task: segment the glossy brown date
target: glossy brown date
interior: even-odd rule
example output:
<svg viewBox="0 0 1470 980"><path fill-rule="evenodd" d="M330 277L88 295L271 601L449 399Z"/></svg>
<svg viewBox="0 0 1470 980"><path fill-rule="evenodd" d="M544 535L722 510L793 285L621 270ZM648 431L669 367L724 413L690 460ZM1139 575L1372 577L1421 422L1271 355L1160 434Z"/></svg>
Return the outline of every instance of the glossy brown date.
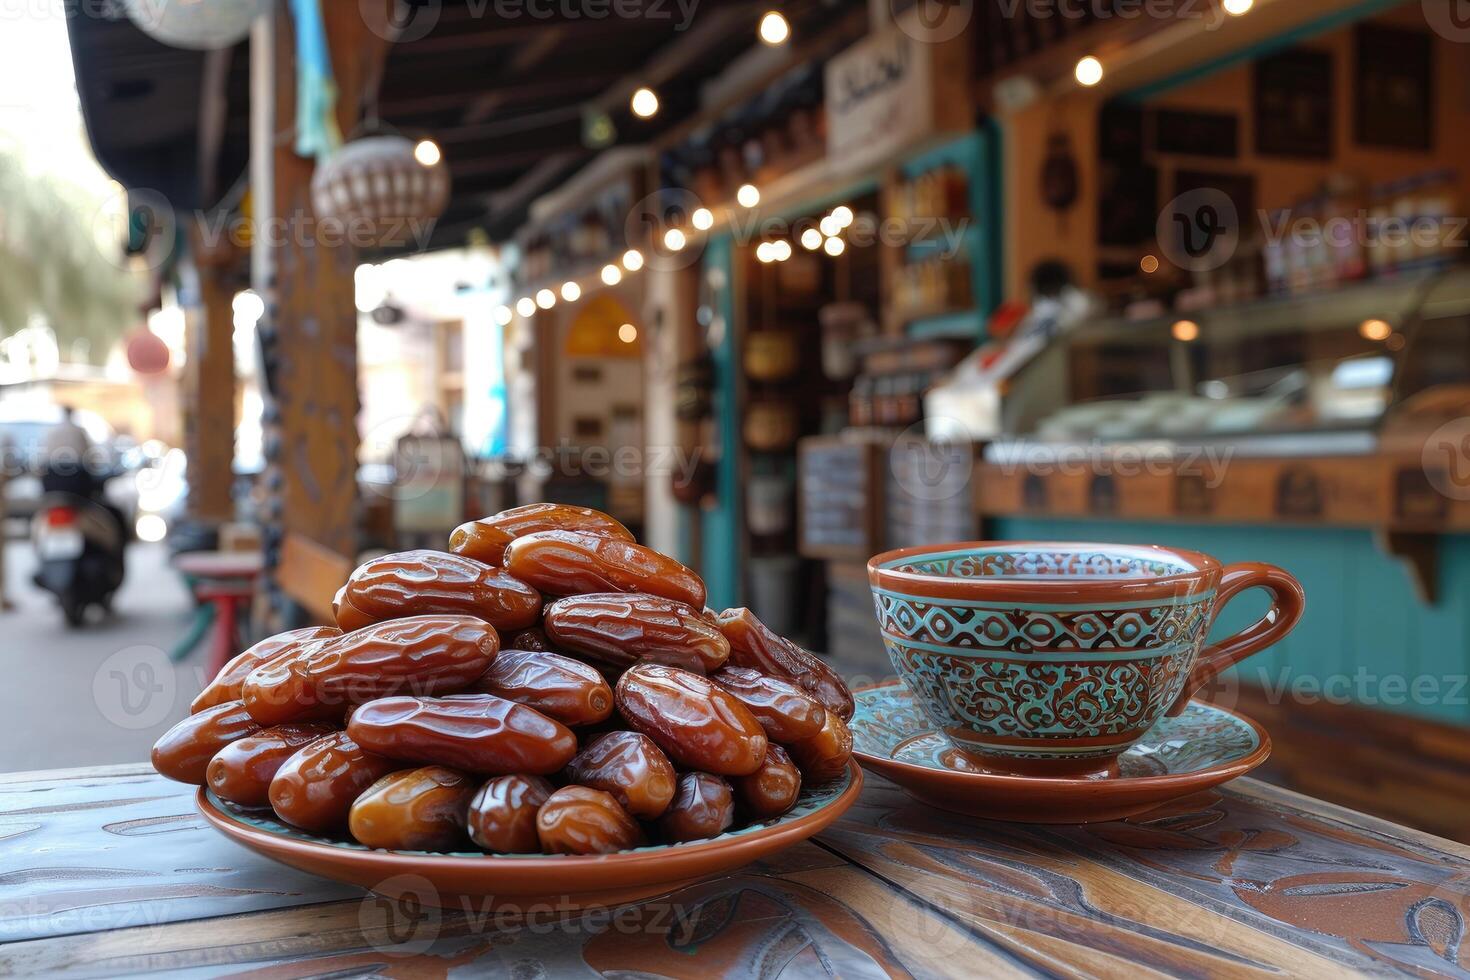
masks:
<svg viewBox="0 0 1470 980"><path fill-rule="evenodd" d="M645 735L628 731L617 731L601 735L589 742L567 765L566 776L570 782L611 793L628 812L639 819L650 820L661 815L675 796L676 772L666 755Z"/></svg>
<svg viewBox="0 0 1470 980"><path fill-rule="evenodd" d="M753 669L727 666L711 675L711 680L746 706L761 725L772 742L785 744L814 736L820 732L825 722L826 709L790 682L763 674Z"/></svg>
<svg viewBox="0 0 1470 980"><path fill-rule="evenodd" d="M407 691L428 696L464 690L490 666L498 651L498 636L494 627L481 619L464 616L419 616L379 623L341 636L314 642L291 655L256 668L245 680L241 695L252 717L265 726L298 720L340 719L350 706Z"/></svg>
<svg viewBox="0 0 1470 980"><path fill-rule="evenodd" d="M333 618L341 632L351 632L372 624L376 620L352 605L346 596L348 586L344 584L334 596L332 606Z"/></svg>
<svg viewBox="0 0 1470 980"><path fill-rule="evenodd" d="M443 698L391 697L369 702L355 709L347 725L348 735L364 749L385 756L419 764L452 764L456 769L488 775L553 773L563 768L577 752L576 737L568 728L527 706L485 693Z"/></svg>
<svg viewBox="0 0 1470 980"><path fill-rule="evenodd" d="M511 650L500 653L490 667L473 685L472 690L524 704L565 725L580 726L597 724L607 719L614 709L612 688L596 669L572 658L549 652Z"/></svg>
<svg viewBox="0 0 1470 980"><path fill-rule="evenodd" d="M539 809L536 822L538 838L543 851L550 854L608 854L638 846L644 842L644 836L638 822L609 793L587 787L573 785L564 787L553 793Z"/></svg>
<svg viewBox="0 0 1470 980"><path fill-rule="evenodd" d="M738 802L746 814L753 820L768 820L784 814L794 806L799 796L802 780L800 771L786 751L779 745L772 744L768 747L766 757L759 769L749 776L732 777L730 781Z"/></svg>
<svg viewBox="0 0 1470 980"><path fill-rule="evenodd" d="M467 809L478 785L464 774L442 766L429 766L393 773L381 778L364 792L352 805L349 815L349 832L359 842L369 847L399 850L451 851L465 848Z"/></svg>
<svg viewBox="0 0 1470 980"><path fill-rule="evenodd" d="M589 531L628 541L634 540L633 535L619 522L610 516L594 509L547 503L537 503L510 509L489 517L460 525L450 535L450 551L490 564L501 565L506 547L515 539L526 534L559 529Z"/></svg>
<svg viewBox="0 0 1470 980"><path fill-rule="evenodd" d="M332 727L323 724L290 723L263 730L224 746L209 762L206 772L208 785L218 798L243 806L262 807L269 804L269 791L273 778L284 763L302 747L332 733Z"/></svg>
<svg viewBox="0 0 1470 980"><path fill-rule="evenodd" d="M680 776L675 798L658 822L659 833L664 840L670 842L685 842L718 836L733 824L735 808L731 785L719 777L705 772L692 772Z"/></svg>
<svg viewBox="0 0 1470 980"><path fill-rule="evenodd" d="M344 601L371 619L378 621L430 614L474 615L506 631L528 628L538 622L542 596L526 583L503 570L463 556L428 550L416 550L387 555L367 562L355 569L345 587Z"/></svg>
<svg viewBox="0 0 1470 980"><path fill-rule="evenodd" d="M707 624L692 607L656 595L602 593L558 599L546 608L543 626L554 644L620 670L645 660L706 674L723 666L729 655L729 645L720 631Z"/></svg>
<svg viewBox="0 0 1470 980"><path fill-rule="evenodd" d="M341 636L342 630L329 627L310 627L281 633L258 642L228 662L190 705L192 714L225 702L240 700L245 678L258 666L287 655L313 640Z"/></svg>
<svg viewBox="0 0 1470 980"><path fill-rule="evenodd" d="M187 717L172 727L159 738L152 748L151 759L154 768L162 775L170 779L196 785L206 785L208 763L224 746L258 732L262 726L247 711L241 701L228 701Z"/></svg>
<svg viewBox="0 0 1470 980"><path fill-rule="evenodd" d="M344 732L337 732L308 744L286 759L269 784L269 801L277 816L289 824L317 834L334 833L346 828L351 806L364 791L382 777L406 767L404 763L366 752Z"/></svg>
<svg viewBox="0 0 1470 980"><path fill-rule="evenodd" d="M836 778L846 771L853 748L853 738L847 725L837 713L829 711L822 731L812 738L786 745L789 754L800 770L806 782L810 784L820 784Z"/></svg>
<svg viewBox="0 0 1470 980"><path fill-rule="evenodd" d="M553 651L544 630L539 625L515 632L510 636L509 640L505 645L505 649L510 649L528 651Z"/></svg>
<svg viewBox="0 0 1470 980"><path fill-rule="evenodd" d="M768 740L760 724L746 707L707 678L687 671L654 664L641 664L626 671L618 682L615 694L618 711L631 728L650 737L679 767L722 775L746 775L758 769L765 756Z"/></svg>
<svg viewBox="0 0 1470 980"><path fill-rule="evenodd" d="M515 539L504 551L504 565L508 572L548 595L567 596L593 593L616 592L651 594L684 603L697 610L704 606L706 590L702 579L692 570L672 558L636 543L591 532L567 530L538 532Z"/></svg>
<svg viewBox="0 0 1470 980"><path fill-rule="evenodd" d="M554 792L552 784L540 776L507 775L492 778L483 785L470 802L467 817L467 828L472 841L483 850L493 853L535 853L541 850L536 821L539 809Z"/></svg>
<svg viewBox="0 0 1470 980"><path fill-rule="evenodd" d="M716 622L720 631L730 645L730 665L754 669L764 674L789 681L819 702L827 711L836 713L845 721L851 718L855 705L851 692L839 676L828 665L796 644L776 634L758 620L748 608L725 609Z"/></svg>

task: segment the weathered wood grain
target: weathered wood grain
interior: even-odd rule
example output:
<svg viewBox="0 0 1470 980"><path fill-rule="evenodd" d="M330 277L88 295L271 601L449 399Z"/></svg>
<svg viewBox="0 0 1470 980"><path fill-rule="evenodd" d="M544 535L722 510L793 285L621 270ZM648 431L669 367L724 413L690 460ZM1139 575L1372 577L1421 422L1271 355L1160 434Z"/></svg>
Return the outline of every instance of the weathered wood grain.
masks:
<svg viewBox="0 0 1470 980"><path fill-rule="evenodd" d="M1470 977L1464 932L1470 913L1470 848L1247 779L1125 822L1083 827L1043 827L974 820L918 805L887 781L870 775L860 804L820 837L727 876L613 912L570 914L547 909L526 921L468 906L446 911L406 907L270 863L214 834L194 818L190 788L161 780L146 765L0 776L0 939L0 974L63 976L179 975L330 976L564 975L795 977L1087 976L1336 977L1351 973Z"/></svg>

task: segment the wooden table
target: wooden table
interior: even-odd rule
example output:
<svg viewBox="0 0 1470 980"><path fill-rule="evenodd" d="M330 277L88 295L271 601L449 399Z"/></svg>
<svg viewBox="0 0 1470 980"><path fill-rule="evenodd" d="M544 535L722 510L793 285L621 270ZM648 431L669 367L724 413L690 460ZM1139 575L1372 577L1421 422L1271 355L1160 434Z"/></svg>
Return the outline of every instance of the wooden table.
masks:
<svg viewBox="0 0 1470 980"><path fill-rule="evenodd" d="M625 976L962 976L1041 975L1343 976L1345 972L1470 976L1470 849L1246 779L1125 823L1066 828L986 823L925 808L873 775L858 805L828 832L765 863L618 913L542 917L522 926L479 911L410 909L260 859L209 830L195 813L191 788L165 781L145 765L0 775L0 974L110 976L171 970L188 977L248 973L265 977L482 975L531 977L623 972Z"/></svg>

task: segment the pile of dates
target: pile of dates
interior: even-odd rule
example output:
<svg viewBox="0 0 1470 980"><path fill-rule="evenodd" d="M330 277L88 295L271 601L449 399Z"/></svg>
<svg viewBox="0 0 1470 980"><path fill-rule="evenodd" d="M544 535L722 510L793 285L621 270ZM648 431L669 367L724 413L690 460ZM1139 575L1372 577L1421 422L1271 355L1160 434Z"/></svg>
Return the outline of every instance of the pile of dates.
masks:
<svg viewBox="0 0 1470 980"><path fill-rule="evenodd" d="M772 632L745 608L716 613L705 607L705 585L693 570L636 542L622 524L597 510L536 503L463 525L451 535L450 552L410 551L371 560L357 569L335 597L336 627L295 630L264 640L229 663L192 704L192 714L156 742L152 763L165 777L209 787L217 797L244 808L271 808L279 819L312 834L350 838L374 848L505 853L605 854L657 842L676 843L715 837L738 824L773 820L793 807L802 788L841 776L850 760L852 696L840 678L818 658Z"/></svg>

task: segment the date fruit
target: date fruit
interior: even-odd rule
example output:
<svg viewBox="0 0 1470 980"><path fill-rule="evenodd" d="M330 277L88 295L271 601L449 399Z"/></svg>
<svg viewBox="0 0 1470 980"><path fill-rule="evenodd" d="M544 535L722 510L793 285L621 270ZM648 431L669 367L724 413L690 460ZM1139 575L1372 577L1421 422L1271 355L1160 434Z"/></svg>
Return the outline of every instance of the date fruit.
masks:
<svg viewBox="0 0 1470 980"><path fill-rule="evenodd" d="M577 753L576 737L568 728L527 706L485 693L442 698L390 697L357 706L346 728L350 737L367 751L414 763L452 765L457 769L488 775L557 773Z"/></svg>
<svg viewBox="0 0 1470 980"><path fill-rule="evenodd" d="M627 528L609 515L593 509L548 503L537 503L510 509L492 516L460 525L451 533L450 548L452 552L494 565L502 564L504 551L511 541L526 534L559 529L588 531L627 541L635 540Z"/></svg>
<svg viewBox="0 0 1470 980"><path fill-rule="evenodd" d="M332 604L333 618L341 632L351 632L372 624L375 620L351 604L346 595L348 586L345 584L335 593Z"/></svg>
<svg viewBox="0 0 1470 980"><path fill-rule="evenodd" d="M403 763L366 752L344 732L337 732L310 743L286 759L269 784L269 801L277 816L287 823L316 834L326 834L346 829L351 806L364 791L382 777L406 767Z"/></svg>
<svg viewBox="0 0 1470 980"><path fill-rule="evenodd" d="M161 775L177 781L201 786L206 784L208 764L213 757L228 744L256 733L261 729L260 723L250 715L241 701L228 701L191 715L174 725L152 747L151 760L154 767Z"/></svg>
<svg viewBox="0 0 1470 980"><path fill-rule="evenodd" d="M472 841L483 850L493 853L535 853L541 850L536 825L538 810L556 789L541 776L506 775L492 778L483 785L470 802L467 817L467 828Z"/></svg>
<svg viewBox="0 0 1470 980"><path fill-rule="evenodd" d="M760 769L748 776L732 777L731 782L738 801L746 814L753 820L769 820L784 814L794 806L799 796L802 780L800 771L782 746L772 744L768 748L766 757Z"/></svg>
<svg viewBox="0 0 1470 980"><path fill-rule="evenodd" d="M608 683L596 669L572 658L549 652L511 650L500 653L490 667L474 684L472 690L524 704L565 725L582 726L600 723L611 715L613 708L613 692Z"/></svg>
<svg viewBox="0 0 1470 980"><path fill-rule="evenodd" d="M583 786L570 785L559 789L550 796L538 811L536 823L539 842L543 851L550 854L607 854L639 846L645 841L639 823L609 793Z"/></svg>
<svg viewBox="0 0 1470 980"><path fill-rule="evenodd" d="M765 757L768 740L760 724L743 704L704 676L658 664L641 664L628 670L619 680L615 694L617 709L631 728L648 736L681 768L723 775L747 775L757 770Z"/></svg>
<svg viewBox="0 0 1470 980"><path fill-rule="evenodd" d="M835 779L845 771L853 749L853 737L847 725L837 713L829 711L822 731L815 737L787 745L787 750L808 783L819 784Z"/></svg>
<svg viewBox="0 0 1470 980"><path fill-rule="evenodd" d="M464 774L442 766L429 766L389 774L372 785L352 805L349 815L349 832L359 842L369 847L397 850L449 851L463 849L465 842L467 809L478 785Z"/></svg>
<svg viewBox="0 0 1470 980"><path fill-rule="evenodd" d="M789 681L819 702L827 711L838 714L843 721L850 719L856 704L847 686L829 666L810 653L766 627L748 608L725 609L719 616L716 624L730 645L729 663L734 666L750 668L764 674Z"/></svg>
<svg viewBox="0 0 1470 980"><path fill-rule="evenodd" d="M340 636L343 630L329 627L309 627L281 633L260 641L229 661L191 704L190 713L196 713L224 702L240 700L245 678L257 667L295 651L309 641Z"/></svg>
<svg viewBox="0 0 1470 980"><path fill-rule="evenodd" d="M589 742L567 765L566 776L570 782L611 793L628 812L639 819L651 820L663 813L673 799L676 786L676 771L666 756L647 736L631 731L617 731L601 735Z"/></svg>
<svg viewBox="0 0 1470 980"><path fill-rule="evenodd" d="M549 637L558 647L575 652L614 668L623 669L641 661L650 661L706 674L720 668L729 657L729 644L719 630L710 626L691 606L658 596L639 594L601 593L559 599L545 608L544 627Z"/></svg>
<svg viewBox="0 0 1470 980"><path fill-rule="evenodd" d="M217 797L242 806L261 807L269 805L269 791L273 778L284 763L302 747L332 733L332 727L320 724L291 723L263 730L224 746L209 762L206 772L208 785Z"/></svg>
<svg viewBox="0 0 1470 980"><path fill-rule="evenodd" d="M500 629L510 631L530 627L538 621L542 601L540 594L526 583L503 570L466 557L430 550L416 550L387 555L364 563L355 570L345 586L344 601L371 619L379 621L428 614L453 614L479 617Z"/></svg>
<svg viewBox="0 0 1470 980"><path fill-rule="evenodd" d="M505 570L548 595L565 596L606 592L641 593L655 595L686 604L697 610L704 606L706 590L702 579L692 570L672 558L633 542L585 531L559 530L534 533L515 539L504 551Z"/></svg>
<svg viewBox="0 0 1470 980"><path fill-rule="evenodd" d="M488 668L498 652L498 634L491 624L469 616L419 616L379 623L338 637L315 641L291 655L256 668L245 680L241 696L253 719L266 726L297 720L340 719L352 705L408 691L425 695L446 694L464 690Z"/></svg>
<svg viewBox="0 0 1470 980"><path fill-rule="evenodd" d="M812 737L820 732L825 722L826 710L812 698L791 683L749 668L727 666L711 675L711 679L747 707L764 729L770 741L783 744Z"/></svg>
<svg viewBox="0 0 1470 980"><path fill-rule="evenodd" d="M658 822L659 831L664 840L671 842L684 842L716 837L733 824L735 808L731 786L723 778L704 772L692 772L680 776L675 798Z"/></svg>

